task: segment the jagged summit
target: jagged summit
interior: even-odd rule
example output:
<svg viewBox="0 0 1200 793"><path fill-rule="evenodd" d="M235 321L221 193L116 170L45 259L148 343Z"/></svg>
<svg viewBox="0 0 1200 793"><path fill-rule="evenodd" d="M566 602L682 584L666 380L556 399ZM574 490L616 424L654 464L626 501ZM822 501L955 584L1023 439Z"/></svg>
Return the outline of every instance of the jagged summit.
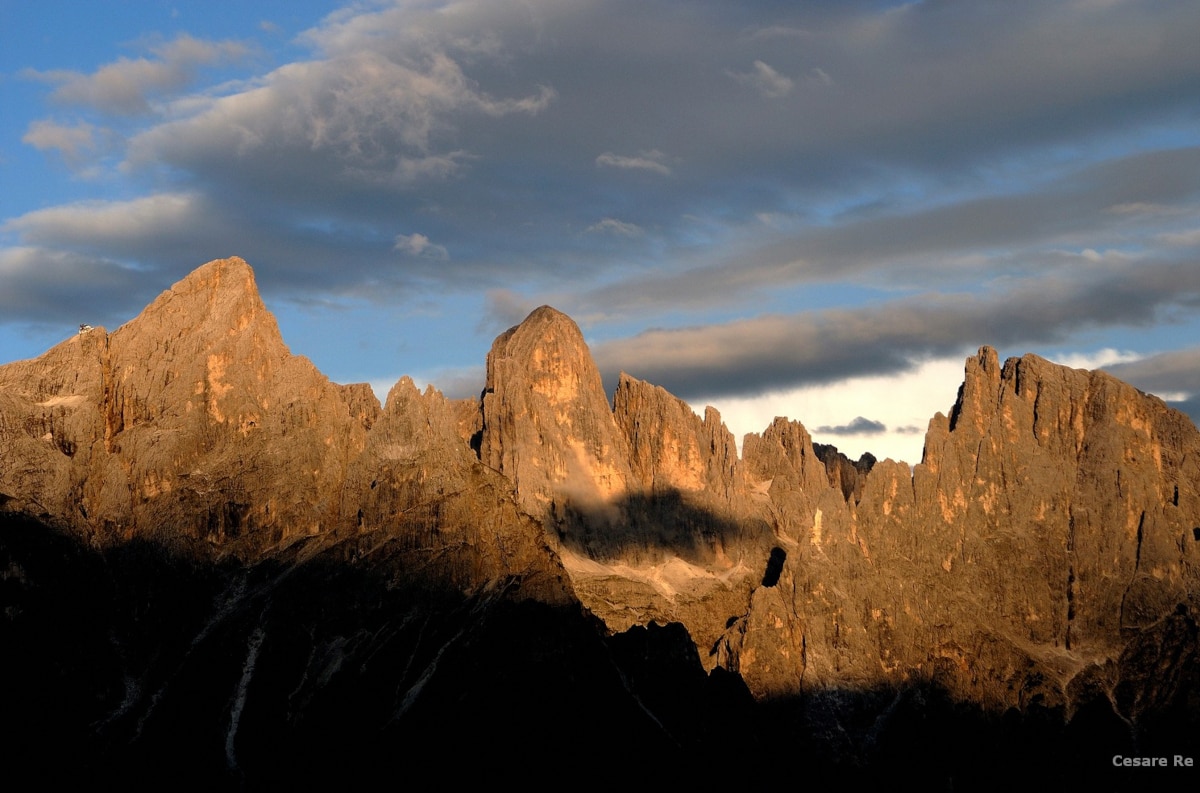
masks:
<svg viewBox="0 0 1200 793"><path fill-rule="evenodd" d="M138 541L185 545L198 553L276 563L300 549L333 565L389 564L380 587L431 586L476 598L481 615L501 596L585 608L614 632L655 621L684 624L702 668L732 672L760 699L930 683L959 700L997 709L1103 707L1124 729L1155 709L1193 701L1200 674L1200 433L1184 415L1107 374L1064 368L1032 355L1001 361L990 346L969 359L952 415L932 418L921 464L850 464L830 449L816 448L802 423L781 418L745 439L741 456L716 410L700 415L662 388L623 374L611 405L580 329L569 317L545 305L496 339L487 357L487 385L479 403L454 403L401 379L382 408L367 386L338 386L286 348L243 260L226 258L198 268L118 330L82 332L34 360L0 366L0 514L33 520L105 550ZM363 624L295 654L316 666L294 670L304 680L321 681L347 647L372 645L375 628ZM386 686L416 698L462 627L457 623L439 639L413 638L421 656L405 686L388 677ZM243 634L234 655L264 639Z"/></svg>
<svg viewBox="0 0 1200 793"><path fill-rule="evenodd" d="M259 345L283 345L274 317L266 308L259 293L252 268L241 257L213 260L197 268L158 296L135 318L115 332L130 335L148 335L166 339L191 334L215 337L243 334L248 329L254 330L249 340Z"/></svg>
<svg viewBox="0 0 1200 793"><path fill-rule="evenodd" d="M577 325L568 316L548 306L542 306L496 339L488 355L486 383L482 404L481 461L511 478L524 505L537 517L549 516L565 507L564 500L586 509L601 509L627 492L632 475L629 466L627 445L617 430L599 372Z"/></svg>
<svg viewBox="0 0 1200 793"><path fill-rule="evenodd" d="M533 328L551 326L561 324L569 327L571 333L583 338L578 326L570 316L549 305L544 304L531 311L525 319L515 327Z"/></svg>
<svg viewBox="0 0 1200 793"><path fill-rule="evenodd" d="M271 404L271 392L285 383L297 385L302 381L329 382L305 359L293 356L284 343L273 315L266 308L259 294L252 269L244 260L235 257L207 262L164 292L136 317L111 334L110 344L113 369L121 373L130 413L123 419L126 423L178 411L203 413L218 423L234 422L244 432L258 427Z"/></svg>
<svg viewBox="0 0 1200 793"><path fill-rule="evenodd" d="M252 267L241 257L234 256L212 260L195 268L164 292L162 296L173 294L177 295L200 292L209 292L215 294L222 292L233 294L240 293L257 296L258 292Z"/></svg>
<svg viewBox="0 0 1200 793"><path fill-rule="evenodd" d="M168 335L176 335L208 325L225 325L243 329L258 318L271 324L275 320L266 309L259 294L253 271L249 264L239 257L211 261L193 270L161 293L134 318L118 328L116 332L134 333L138 331L150 333L165 328Z"/></svg>
<svg viewBox="0 0 1200 793"><path fill-rule="evenodd" d="M53 444L25 444L27 485L12 489L33 494L60 519L101 544L166 532L174 537L260 549L285 537L310 534L336 522L337 501L320 492L335 487L348 457L363 445L365 432L380 407L368 388L335 386L306 359L289 354L275 320L260 298L250 266L238 257L208 262L162 293L136 317L108 335L97 329L80 334L74 376L46 379L22 410L41 413L42 436ZM61 372L38 359L18 367L0 367L0 389L18 391L33 371Z"/></svg>

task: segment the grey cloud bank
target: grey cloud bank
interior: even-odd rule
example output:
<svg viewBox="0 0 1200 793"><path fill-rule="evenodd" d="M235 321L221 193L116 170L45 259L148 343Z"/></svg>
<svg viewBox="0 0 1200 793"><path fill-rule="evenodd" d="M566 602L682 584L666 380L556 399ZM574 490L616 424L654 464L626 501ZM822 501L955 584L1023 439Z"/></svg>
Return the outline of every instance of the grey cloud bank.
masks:
<svg viewBox="0 0 1200 793"><path fill-rule="evenodd" d="M818 433L843 436L875 434L885 432L888 428L881 422L868 419L862 416L858 416L847 424L834 426L824 425L814 428L813 432Z"/></svg>

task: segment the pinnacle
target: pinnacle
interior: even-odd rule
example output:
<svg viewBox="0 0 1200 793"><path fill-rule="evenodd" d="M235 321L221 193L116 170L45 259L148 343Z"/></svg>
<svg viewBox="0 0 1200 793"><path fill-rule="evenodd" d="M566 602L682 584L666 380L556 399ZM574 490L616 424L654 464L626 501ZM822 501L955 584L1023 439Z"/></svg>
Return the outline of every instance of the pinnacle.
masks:
<svg viewBox="0 0 1200 793"><path fill-rule="evenodd" d="M998 352L994 347L987 345L983 345L978 350L976 358L985 371L996 371L999 367Z"/></svg>
<svg viewBox="0 0 1200 793"><path fill-rule="evenodd" d="M142 314L149 313L161 304L182 299L189 301L197 297L202 298L208 306L203 308L199 304L195 308L201 311L201 316L212 313L214 305L227 305L240 304L247 299L253 304L262 305L252 268L239 256L211 261L195 269L164 292Z"/></svg>
<svg viewBox="0 0 1200 793"><path fill-rule="evenodd" d="M531 320L546 320L548 319L559 320L563 319L571 321L569 316L549 305L542 305L531 312L525 320L527 322Z"/></svg>
<svg viewBox="0 0 1200 793"><path fill-rule="evenodd" d="M216 291L236 290L258 295L253 270L245 260L237 256L228 258L213 260L195 269L170 288L169 292L176 292L209 289Z"/></svg>
<svg viewBox="0 0 1200 793"><path fill-rule="evenodd" d="M573 319L566 314L548 305L543 305L531 312L516 329L531 328L539 328L539 334L547 335L549 331L565 332L582 339L582 333Z"/></svg>

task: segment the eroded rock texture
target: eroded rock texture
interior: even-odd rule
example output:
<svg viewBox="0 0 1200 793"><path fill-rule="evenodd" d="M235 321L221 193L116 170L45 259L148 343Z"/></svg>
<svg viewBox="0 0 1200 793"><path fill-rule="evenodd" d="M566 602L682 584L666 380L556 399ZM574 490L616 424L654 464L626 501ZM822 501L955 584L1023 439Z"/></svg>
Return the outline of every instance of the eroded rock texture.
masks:
<svg viewBox="0 0 1200 793"><path fill-rule="evenodd" d="M38 359L0 366L0 438L6 463L0 474L2 508L60 526L101 548L138 538L205 555L261 559L304 539L317 548L352 543L368 556L373 545L404 544L464 590L510 576L558 582L550 599L559 602L570 588L538 525L517 505L509 482L479 463L459 437L456 408L433 389L420 395L406 378L395 386L384 409L367 386L331 384L307 359L290 354L259 296L250 266L237 258L211 261L165 292L132 321L110 334L99 328L72 337Z"/></svg>
<svg viewBox="0 0 1200 793"><path fill-rule="evenodd" d="M761 440L747 438L746 462L760 480L770 480L770 499L782 516L777 532L795 543L779 583L793 594L752 608L727 640L727 652L755 691L786 692L797 678L814 687L934 678L960 695L999 707L1021 706L1031 700L1073 708L1072 682L1105 671L1110 699L1120 678L1142 674L1127 648L1157 634L1172 619L1194 620L1197 587L1196 504L1184 497L1197 483L1197 432L1185 416L1105 374L1069 370L1031 355L999 365L994 351L986 348L967 363L965 384L950 419L940 415L931 421L923 462L912 470L885 460L866 476L859 502L841 504L818 487L811 462L790 450L809 446L778 421ZM799 660L780 666L780 657Z"/></svg>
<svg viewBox="0 0 1200 793"><path fill-rule="evenodd" d="M484 459L507 472L515 459L531 473L510 476L524 504L535 503L548 528L565 540L560 550L581 599L615 631L650 620L680 620L689 628L706 666L738 671L757 696L772 698L808 691L935 681L953 694L1000 709L1036 703L1073 710L1083 679L1124 719L1133 718L1115 692L1150 662L1129 650L1179 622L1195 625L1200 436L1185 416L1103 373L1066 369L1031 355L1001 365L989 347L967 362L964 385L949 419L939 414L931 422L923 461L914 467L866 458L854 464L830 447L815 446L800 423L779 418L763 433L746 436L741 457L713 409L702 419L661 388L622 375L610 414L577 328L561 315L544 308L496 341L483 405ZM593 506L562 518L583 492ZM542 395L553 391L554 403L540 412ZM558 415L558 427L546 429L543 416ZM1195 665L1195 652L1181 663L1193 672Z"/></svg>
<svg viewBox="0 0 1200 793"><path fill-rule="evenodd" d="M487 381L482 400L481 460L510 479L522 504L545 524L584 604L615 631L650 622L684 621L700 646L708 648L721 636L730 617L743 611L756 578L760 578L771 546L768 526L744 505L746 490L733 438L712 408L701 421L688 406L659 387L622 375L612 408L603 391L600 374L574 321L552 308L542 307L497 339L488 357ZM703 658L709 668L716 661L706 648Z"/></svg>
<svg viewBox="0 0 1200 793"><path fill-rule="evenodd" d="M251 545L255 548L332 528L340 507L340 480L350 460L362 451L367 431L379 412L378 402L364 386L335 386L302 357L291 356L258 295L249 266L238 258L208 263L165 292L133 320L109 335L100 327L67 340L39 359L0 367L0 388L11 401L4 415L24 415L23 427L9 427L4 441L19 445L20 470L0 472L0 491L15 501L10 506L62 522L101 544L149 536Z"/></svg>

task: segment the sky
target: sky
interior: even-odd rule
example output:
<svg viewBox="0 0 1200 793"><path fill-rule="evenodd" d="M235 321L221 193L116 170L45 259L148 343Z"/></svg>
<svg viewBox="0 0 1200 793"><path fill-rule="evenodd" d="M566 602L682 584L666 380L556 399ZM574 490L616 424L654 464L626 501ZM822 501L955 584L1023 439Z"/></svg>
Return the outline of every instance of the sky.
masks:
<svg viewBox="0 0 1200 793"><path fill-rule="evenodd" d="M1075 367L1102 367L1200 419L1200 4L1190 0L927 0L923 2L656 0L407 0L396 2L114 0L104 3L0 1L0 362L35 357L85 322L114 329L198 265L233 254L247 259L289 346L338 382L370 382L380 394L405 373L454 397L478 395L490 341L540 304L553 305L578 321L611 391L619 371L663 386L697 409L714 404L738 438L785 414L845 452L918 462L929 418L953 406L965 358L987 343L1006 357L1032 352Z"/></svg>

